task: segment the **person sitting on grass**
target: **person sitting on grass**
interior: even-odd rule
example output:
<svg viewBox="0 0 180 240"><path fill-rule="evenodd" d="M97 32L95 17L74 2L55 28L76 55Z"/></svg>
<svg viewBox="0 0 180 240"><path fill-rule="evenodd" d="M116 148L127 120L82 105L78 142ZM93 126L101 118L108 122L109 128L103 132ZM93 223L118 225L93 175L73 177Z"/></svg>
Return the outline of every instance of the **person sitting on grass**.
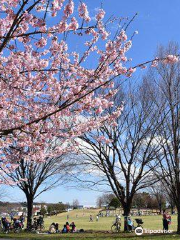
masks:
<svg viewBox="0 0 180 240"><path fill-rule="evenodd" d="M128 231L130 231L134 230L134 227L133 222L129 216L127 219L127 223Z"/></svg>
<svg viewBox="0 0 180 240"><path fill-rule="evenodd" d="M23 212L19 219L20 220L23 225L25 221L25 219Z"/></svg>
<svg viewBox="0 0 180 240"><path fill-rule="evenodd" d="M57 222L55 225L56 233L59 233L59 224Z"/></svg>
<svg viewBox="0 0 180 240"><path fill-rule="evenodd" d="M67 229L65 224L62 230L62 233L67 233Z"/></svg>
<svg viewBox="0 0 180 240"><path fill-rule="evenodd" d="M56 233L55 223L52 223L49 228L49 233L52 234Z"/></svg>
<svg viewBox="0 0 180 240"><path fill-rule="evenodd" d="M13 218L13 225L15 229L20 228L24 227L23 226L23 223L18 219L17 218Z"/></svg>
<svg viewBox="0 0 180 240"><path fill-rule="evenodd" d="M2 225L5 232L8 232L10 228L10 223L7 219L6 217L2 217L1 222L2 220Z"/></svg>
<svg viewBox="0 0 180 240"><path fill-rule="evenodd" d="M73 221L70 225L72 229L71 228L71 232L76 232L76 227L74 222Z"/></svg>
<svg viewBox="0 0 180 240"><path fill-rule="evenodd" d="M70 232L70 226L68 222L66 222L66 226L67 232Z"/></svg>

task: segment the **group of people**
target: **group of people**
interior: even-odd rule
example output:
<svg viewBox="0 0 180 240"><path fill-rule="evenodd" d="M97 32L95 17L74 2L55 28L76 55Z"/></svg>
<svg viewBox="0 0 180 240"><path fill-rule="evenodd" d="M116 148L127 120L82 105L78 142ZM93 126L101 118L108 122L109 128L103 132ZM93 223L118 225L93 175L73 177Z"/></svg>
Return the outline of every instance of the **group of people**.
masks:
<svg viewBox="0 0 180 240"><path fill-rule="evenodd" d="M93 216L91 214L89 217L89 222L93 222ZM96 222L100 221L99 220L99 214L97 214L96 217Z"/></svg>
<svg viewBox="0 0 180 240"><path fill-rule="evenodd" d="M6 217L2 217L1 219L1 223L2 227L6 233L8 231L11 229L15 229L13 230L19 229L23 229L24 225L25 218L23 214L18 218L12 217L11 218L11 223Z"/></svg>
<svg viewBox="0 0 180 240"><path fill-rule="evenodd" d="M62 230L62 233L75 232L76 232L76 226L74 222L73 221L70 225L67 221Z"/></svg>
<svg viewBox="0 0 180 240"><path fill-rule="evenodd" d="M63 233L67 233L72 232L70 233L76 232L76 226L74 222L73 221L70 225L69 222L66 222L66 223L63 228L61 232L59 229L59 224L57 223L53 223L51 224L49 229L49 233L58 233L62 232Z"/></svg>

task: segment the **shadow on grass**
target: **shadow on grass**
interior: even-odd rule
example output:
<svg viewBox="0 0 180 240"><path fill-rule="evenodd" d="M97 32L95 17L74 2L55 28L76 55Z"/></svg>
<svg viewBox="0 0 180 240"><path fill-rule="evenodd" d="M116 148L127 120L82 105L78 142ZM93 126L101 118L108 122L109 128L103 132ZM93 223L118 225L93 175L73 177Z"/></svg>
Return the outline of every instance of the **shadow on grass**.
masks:
<svg viewBox="0 0 180 240"><path fill-rule="evenodd" d="M137 236L133 233L120 233L118 234L114 233L114 234L107 232L101 233L97 233L91 232L93 233L83 233L63 234L36 234L24 233L16 234L12 233L8 234L0 234L0 240L19 240L17 239L26 240L78 240L76 239L84 240L82 239L91 240L97 240L106 239L104 240L118 239L129 240L127 239L136 240L161 240L176 239L180 239L180 235L174 233L172 234L146 234L139 236Z"/></svg>

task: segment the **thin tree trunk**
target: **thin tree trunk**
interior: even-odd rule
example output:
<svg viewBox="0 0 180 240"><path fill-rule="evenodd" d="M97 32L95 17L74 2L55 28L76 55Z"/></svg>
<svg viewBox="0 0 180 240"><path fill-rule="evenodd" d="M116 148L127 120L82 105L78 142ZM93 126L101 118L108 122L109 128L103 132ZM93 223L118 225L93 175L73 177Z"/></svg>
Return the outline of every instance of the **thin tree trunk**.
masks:
<svg viewBox="0 0 180 240"><path fill-rule="evenodd" d="M159 212L160 216L162 212L162 204L160 202L159 207L160 214Z"/></svg>

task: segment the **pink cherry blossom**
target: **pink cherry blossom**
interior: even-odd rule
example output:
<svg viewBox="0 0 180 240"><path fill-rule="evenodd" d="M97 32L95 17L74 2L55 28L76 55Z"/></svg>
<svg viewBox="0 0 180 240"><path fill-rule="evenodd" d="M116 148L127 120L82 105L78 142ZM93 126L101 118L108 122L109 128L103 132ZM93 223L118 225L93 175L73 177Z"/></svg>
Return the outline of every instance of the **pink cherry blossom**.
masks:
<svg viewBox="0 0 180 240"><path fill-rule="evenodd" d="M96 20L99 21L103 19L105 15L105 11L103 9L99 9L98 14L96 16Z"/></svg>
<svg viewBox="0 0 180 240"><path fill-rule="evenodd" d="M68 30L73 30L73 31L77 30L79 26L78 22L74 16L71 20L71 22L68 27Z"/></svg>
<svg viewBox="0 0 180 240"><path fill-rule="evenodd" d="M86 22L88 22L92 19L89 17L89 11L88 13L87 5L85 3L81 2L78 9L79 15L79 17L83 18Z"/></svg>
<svg viewBox="0 0 180 240"><path fill-rule="evenodd" d="M128 72L132 74L133 73L136 71L136 68L129 68Z"/></svg>
<svg viewBox="0 0 180 240"><path fill-rule="evenodd" d="M69 0L69 2L64 8L64 12L65 16L67 16L68 18L68 16L73 14L74 10L74 2L71 0Z"/></svg>
<svg viewBox="0 0 180 240"><path fill-rule="evenodd" d="M35 43L36 46L41 48L42 47L46 46L47 42L47 38L46 40L43 36L39 41Z"/></svg>
<svg viewBox="0 0 180 240"><path fill-rule="evenodd" d="M173 64L178 62L179 60L180 59L176 56L172 55L168 55L164 61L164 63L169 64Z"/></svg>

